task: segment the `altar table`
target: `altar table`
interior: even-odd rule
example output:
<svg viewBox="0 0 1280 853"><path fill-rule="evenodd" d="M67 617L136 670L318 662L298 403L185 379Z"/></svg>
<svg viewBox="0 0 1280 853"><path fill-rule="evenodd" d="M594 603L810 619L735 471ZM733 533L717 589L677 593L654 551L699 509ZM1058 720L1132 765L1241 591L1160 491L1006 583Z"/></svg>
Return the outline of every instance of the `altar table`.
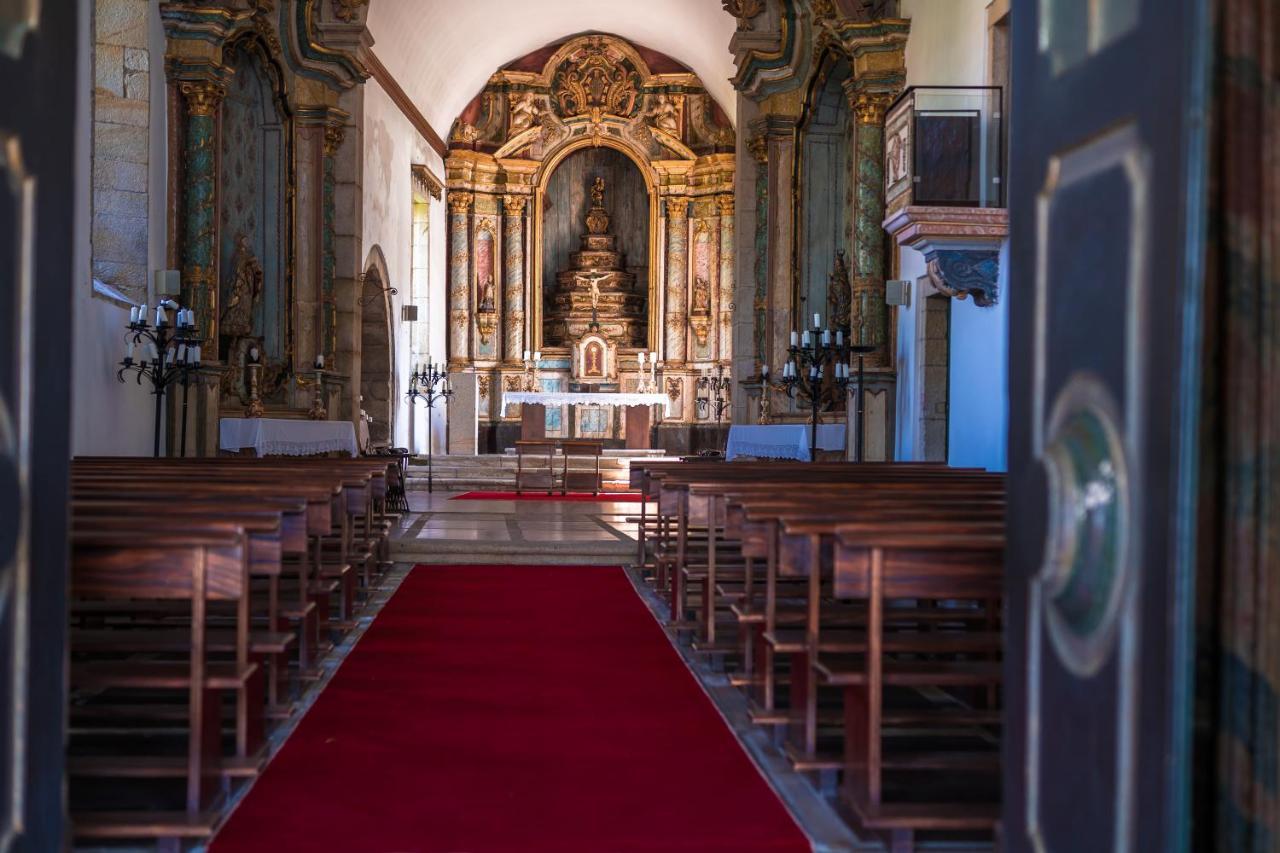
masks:
<svg viewBox="0 0 1280 853"><path fill-rule="evenodd" d="M811 426L807 424L775 424L771 425L731 425L726 448L726 459L731 460L738 456L793 459L803 461L811 461L809 449ZM845 451L846 424L819 424L817 428L816 445L818 450Z"/></svg>
<svg viewBox="0 0 1280 853"><path fill-rule="evenodd" d="M344 452L354 457L359 455L354 425L350 421L265 418L220 418L220 450L235 452L252 447L259 456L277 455L298 456L314 455L332 452Z"/></svg>
<svg viewBox="0 0 1280 853"><path fill-rule="evenodd" d="M625 444L628 449L648 449L650 445L650 406L663 405L665 413L670 414L671 399L663 393L581 392L525 392L509 391L503 393L503 408L518 404L522 405L522 439L533 440L545 437L545 406L550 405L604 405L625 407Z"/></svg>

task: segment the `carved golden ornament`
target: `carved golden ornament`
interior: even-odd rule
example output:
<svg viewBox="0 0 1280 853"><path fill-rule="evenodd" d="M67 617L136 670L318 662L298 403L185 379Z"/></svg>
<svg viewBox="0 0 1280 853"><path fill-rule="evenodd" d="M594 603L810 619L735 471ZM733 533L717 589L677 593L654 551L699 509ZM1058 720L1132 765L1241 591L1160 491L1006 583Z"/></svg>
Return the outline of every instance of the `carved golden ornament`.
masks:
<svg viewBox="0 0 1280 853"><path fill-rule="evenodd" d="M332 6L335 17L344 22L349 23L353 22L357 17L358 10L362 7L367 5L370 0L333 0Z"/></svg>
<svg viewBox="0 0 1280 853"><path fill-rule="evenodd" d="M525 377L520 374L508 374L503 377L503 387L505 391L514 392L518 392L524 390L525 386Z"/></svg>
<svg viewBox="0 0 1280 853"><path fill-rule="evenodd" d="M474 194L470 192L462 192L450 191L448 197L448 202L451 212L455 214L465 214L469 212L472 206L474 199Z"/></svg>
<svg viewBox="0 0 1280 853"><path fill-rule="evenodd" d="M887 93L871 93L863 92L858 94L851 105L857 117L859 123L871 125L883 124L886 112L894 97Z"/></svg>
<svg viewBox="0 0 1280 853"><path fill-rule="evenodd" d="M671 219L678 220L686 219L688 214L688 200L684 198L667 198L665 201L668 217Z"/></svg>
<svg viewBox="0 0 1280 853"><path fill-rule="evenodd" d="M672 377L668 377L665 382L667 396L674 402L678 400L681 395L682 385L680 379Z"/></svg>
<svg viewBox="0 0 1280 853"><path fill-rule="evenodd" d="M520 216L524 211L528 201L528 197L523 195L504 195L503 202L505 213L510 216Z"/></svg>
<svg viewBox="0 0 1280 853"><path fill-rule="evenodd" d="M735 211L735 197L732 195L723 195L716 198L719 211L721 216L733 216Z"/></svg>
<svg viewBox="0 0 1280 853"><path fill-rule="evenodd" d="M475 126L465 122L459 122L454 128L450 136L450 142L460 142L466 144L474 143L480 137L480 131Z"/></svg>
<svg viewBox="0 0 1280 853"><path fill-rule="evenodd" d="M697 341L700 346L705 346L708 340L711 323L709 317L700 315L692 317L689 322L691 328Z"/></svg>
<svg viewBox="0 0 1280 853"><path fill-rule="evenodd" d="M748 151L756 162L762 164L767 163L767 141L764 134L759 134L749 138L747 145Z"/></svg>
<svg viewBox="0 0 1280 853"><path fill-rule="evenodd" d="M730 14L738 19L738 30L752 30L751 21L763 11L764 7L762 0L722 0L722 7Z"/></svg>
<svg viewBox="0 0 1280 853"><path fill-rule="evenodd" d="M819 23L834 19L837 13L833 0L812 0L811 7L814 20Z"/></svg>
<svg viewBox="0 0 1280 853"><path fill-rule="evenodd" d="M345 126L333 124L325 125L323 151L325 156L331 157L335 155L340 148L345 137Z"/></svg>
<svg viewBox="0 0 1280 853"><path fill-rule="evenodd" d="M599 116L601 112L628 118L634 112L638 96L639 75L622 53L605 37L595 36L590 38L562 64L552 80L552 94L562 116L567 118L585 114Z"/></svg>
<svg viewBox="0 0 1280 853"><path fill-rule="evenodd" d="M476 314L476 327L482 344L488 344L497 326L497 316L496 312L485 312Z"/></svg>
<svg viewBox="0 0 1280 853"><path fill-rule="evenodd" d="M480 397L488 397L490 393L491 380L488 375L482 375L478 377L478 392Z"/></svg>
<svg viewBox="0 0 1280 853"><path fill-rule="evenodd" d="M222 82L210 80L193 80L180 83L179 90L186 100L189 114L193 116L210 116L214 115L226 93L226 87Z"/></svg>

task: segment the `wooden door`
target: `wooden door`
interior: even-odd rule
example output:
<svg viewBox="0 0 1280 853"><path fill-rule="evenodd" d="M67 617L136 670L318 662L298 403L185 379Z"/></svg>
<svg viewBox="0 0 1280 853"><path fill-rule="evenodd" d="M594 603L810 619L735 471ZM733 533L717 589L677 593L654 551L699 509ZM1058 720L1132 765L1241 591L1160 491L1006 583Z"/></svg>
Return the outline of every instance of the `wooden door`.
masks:
<svg viewBox="0 0 1280 853"><path fill-rule="evenodd" d="M0 850L55 851L63 847L63 761L65 669L66 484L70 426L69 393L74 236L72 223L76 219L75 174L77 3L33 0L0 3L0 160ZM87 268L74 284L88 288Z"/></svg>
<svg viewBox="0 0 1280 853"><path fill-rule="evenodd" d="M1205 0L1043 0L1014 4L1011 159L1010 380L1008 611L1004 836L1009 850L1168 851L1186 847L1194 491L1196 436L1203 156L1199 121L1205 69Z"/></svg>

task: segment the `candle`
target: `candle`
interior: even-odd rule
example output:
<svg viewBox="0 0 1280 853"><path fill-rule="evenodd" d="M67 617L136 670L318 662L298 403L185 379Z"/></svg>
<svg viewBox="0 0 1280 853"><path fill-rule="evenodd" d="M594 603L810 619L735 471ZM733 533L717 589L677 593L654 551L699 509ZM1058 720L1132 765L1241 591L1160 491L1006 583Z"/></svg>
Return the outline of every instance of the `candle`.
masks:
<svg viewBox="0 0 1280 853"><path fill-rule="evenodd" d="M843 331L837 328L836 333L836 347L842 347L844 343L843 336Z"/></svg>
<svg viewBox="0 0 1280 853"><path fill-rule="evenodd" d="M822 337L822 345L825 347L830 346L831 342L831 334L829 329L827 330L823 330Z"/></svg>
<svg viewBox="0 0 1280 853"><path fill-rule="evenodd" d="M130 339L126 342L125 361L127 362L131 361L134 353L134 341Z"/></svg>
<svg viewBox="0 0 1280 853"><path fill-rule="evenodd" d="M138 322L145 324L147 316L148 307L146 303L143 303L138 310Z"/></svg>
<svg viewBox="0 0 1280 853"><path fill-rule="evenodd" d="M531 359L531 350L523 350L523 360L527 362Z"/></svg>
<svg viewBox="0 0 1280 853"><path fill-rule="evenodd" d="M813 316L813 328L816 330L821 328L821 321L820 314L816 313Z"/></svg>
<svg viewBox="0 0 1280 853"><path fill-rule="evenodd" d="M541 362L541 351L535 351L533 356L534 362Z"/></svg>
<svg viewBox="0 0 1280 853"><path fill-rule="evenodd" d="M807 330L805 330L801 338L801 343L802 347L807 348L810 346L810 332Z"/></svg>
<svg viewBox="0 0 1280 853"><path fill-rule="evenodd" d="M159 327L164 325L166 321L166 316L163 307L157 306L155 313L155 325Z"/></svg>
<svg viewBox="0 0 1280 853"><path fill-rule="evenodd" d="M254 364L258 363L259 359L259 349L255 346L249 349L249 355L250 363Z"/></svg>
<svg viewBox="0 0 1280 853"><path fill-rule="evenodd" d="M156 346L154 342L147 342L148 359L154 362L159 362L159 354Z"/></svg>
<svg viewBox="0 0 1280 853"><path fill-rule="evenodd" d="M179 345L177 359L179 363L184 364L188 362L188 346L184 343Z"/></svg>
<svg viewBox="0 0 1280 853"><path fill-rule="evenodd" d="M164 363L166 366L170 366L173 364L174 356L174 352L171 348L166 348L165 353L164 359Z"/></svg>
<svg viewBox="0 0 1280 853"><path fill-rule="evenodd" d="M640 351L637 356L638 362L640 365L644 365L646 360L646 354L644 351Z"/></svg>
<svg viewBox="0 0 1280 853"><path fill-rule="evenodd" d="M196 365L199 365L201 360L201 346L199 344L192 346L191 362Z"/></svg>
<svg viewBox="0 0 1280 853"><path fill-rule="evenodd" d="M136 324L138 321L138 306L132 306L130 310L130 324Z"/></svg>
<svg viewBox="0 0 1280 853"><path fill-rule="evenodd" d="M817 366L811 366L809 374L811 379L815 379L819 376L819 372Z"/></svg>
<svg viewBox="0 0 1280 853"><path fill-rule="evenodd" d="M760 371L761 377L767 379L769 372L769 367L767 363L761 364L761 369Z"/></svg>
<svg viewBox="0 0 1280 853"><path fill-rule="evenodd" d="M316 356L315 363L315 367L318 371L324 369L325 363L323 354L321 354Z"/></svg>
<svg viewBox="0 0 1280 853"><path fill-rule="evenodd" d="M796 330L792 330L790 334L790 346L795 348L798 344L798 335Z"/></svg>

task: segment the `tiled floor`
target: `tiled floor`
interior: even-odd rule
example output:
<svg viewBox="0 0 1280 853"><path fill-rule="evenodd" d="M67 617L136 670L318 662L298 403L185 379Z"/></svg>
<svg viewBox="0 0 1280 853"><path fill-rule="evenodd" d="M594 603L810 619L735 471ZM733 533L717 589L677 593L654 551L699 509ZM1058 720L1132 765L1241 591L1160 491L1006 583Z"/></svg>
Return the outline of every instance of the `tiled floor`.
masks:
<svg viewBox="0 0 1280 853"><path fill-rule="evenodd" d="M460 541L570 545L574 543L634 543L637 525L625 519L639 515L640 506L632 502L586 502L449 500L457 492L436 492L431 494L411 489L409 496L411 512L405 516L400 539L435 542Z"/></svg>

